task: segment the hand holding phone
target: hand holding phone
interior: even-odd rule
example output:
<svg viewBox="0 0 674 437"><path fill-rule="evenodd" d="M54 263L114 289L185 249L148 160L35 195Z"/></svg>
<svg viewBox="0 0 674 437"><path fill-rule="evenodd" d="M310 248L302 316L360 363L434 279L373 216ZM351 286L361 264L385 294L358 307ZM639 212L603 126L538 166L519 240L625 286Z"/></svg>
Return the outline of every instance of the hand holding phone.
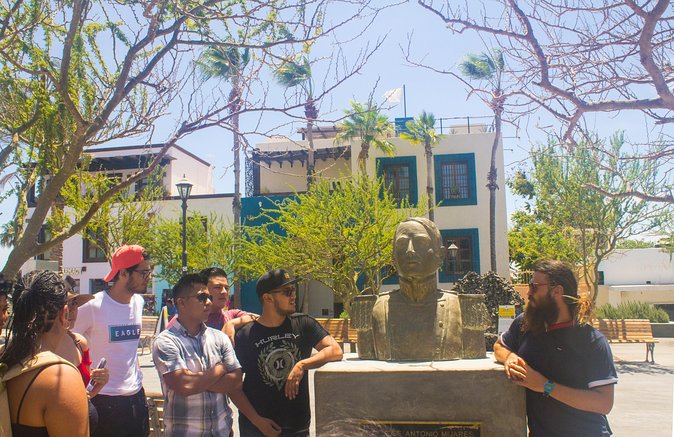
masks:
<svg viewBox="0 0 674 437"><path fill-rule="evenodd" d="M105 358L101 358L97 366L96 365L96 369L101 369L106 367L107 361ZM93 388L95 384L93 380L90 380L85 390L89 392L94 389Z"/></svg>

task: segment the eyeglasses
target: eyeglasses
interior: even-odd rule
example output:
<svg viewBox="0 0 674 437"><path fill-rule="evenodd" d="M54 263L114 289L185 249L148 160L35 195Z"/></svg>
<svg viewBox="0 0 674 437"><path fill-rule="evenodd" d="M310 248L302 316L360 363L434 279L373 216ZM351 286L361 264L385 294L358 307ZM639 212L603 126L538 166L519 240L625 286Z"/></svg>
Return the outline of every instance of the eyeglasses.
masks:
<svg viewBox="0 0 674 437"><path fill-rule="evenodd" d="M153 272L152 269L147 269L149 270L132 270L132 272L134 272L138 273L142 275L144 279L146 279L152 276Z"/></svg>
<svg viewBox="0 0 674 437"><path fill-rule="evenodd" d="M291 288L285 288L278 290L271 291L270 294L282 293L283 294L287 297L290 297L296 294L296 289L294 286Z"/></svg>
<svg viewBox="0 0 674 437"><path fill-rule="evenodd" d="M188 296L184 298L187 299L194 297L202 303L206 303L207 299L213 301L213 297L210 294L206 293L199 293L199 294Z"/></svg>
<svg viewBox="0 0 674 437"><path fill-rule="evenodd" d="M528 285L529 285L529 289L532 291L534 291L540 286L547 285L551 285L551 283L542 283L532 282L530 281Z"/></svg>

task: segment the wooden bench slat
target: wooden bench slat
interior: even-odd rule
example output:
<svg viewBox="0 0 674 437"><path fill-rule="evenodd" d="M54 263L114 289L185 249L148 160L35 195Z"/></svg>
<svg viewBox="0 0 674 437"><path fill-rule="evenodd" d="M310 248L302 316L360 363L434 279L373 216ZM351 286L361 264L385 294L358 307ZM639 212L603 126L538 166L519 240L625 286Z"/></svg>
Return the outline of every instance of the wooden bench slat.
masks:
<svg viewBox="0 0 674 437"><path fill-rule="evenodd" d="M645 343L647 347L646 361L648 361L648 354L651 353L651 362L654 362L653 357L653 352L654 344L659 342L653 338L651 325L649 320L645 319L626 319L620 320L598 319L593 321L593 326L604 335L609 343Z"/></svg>

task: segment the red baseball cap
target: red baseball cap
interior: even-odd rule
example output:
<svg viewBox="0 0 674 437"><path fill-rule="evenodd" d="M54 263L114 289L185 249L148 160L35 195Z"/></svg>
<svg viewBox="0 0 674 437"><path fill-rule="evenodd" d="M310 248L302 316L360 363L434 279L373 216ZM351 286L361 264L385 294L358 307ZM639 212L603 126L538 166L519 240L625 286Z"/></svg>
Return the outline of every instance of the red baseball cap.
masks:
<svg viewBox="0 0 674 437"><path fill-rule="evenodd" d="M112 270L105 276L104 281L108 282L112 281L115 276L121 269L125 269L136 265L144 261L143 253L144 249L141 245L123 245L115 251L112 257Z"/></svg>

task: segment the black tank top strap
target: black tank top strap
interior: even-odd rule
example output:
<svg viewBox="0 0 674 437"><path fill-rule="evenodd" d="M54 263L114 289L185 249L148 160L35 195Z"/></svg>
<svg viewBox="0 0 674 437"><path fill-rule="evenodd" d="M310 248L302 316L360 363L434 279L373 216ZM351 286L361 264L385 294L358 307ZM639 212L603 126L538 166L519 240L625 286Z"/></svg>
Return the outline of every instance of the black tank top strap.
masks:
<svg viewBox="0 0 674 437"><path fill-rule="evenodd" d="M22 407L24 401L28 391L36 379L40 374L43 371L47 368L51 366L57 364L61 364L59 363L53 363L46 365L37 370L37 371L31 380L26 388L19 404L19 406L17 410L16 423L19 424L20 422L20 414Z"/></svg>

